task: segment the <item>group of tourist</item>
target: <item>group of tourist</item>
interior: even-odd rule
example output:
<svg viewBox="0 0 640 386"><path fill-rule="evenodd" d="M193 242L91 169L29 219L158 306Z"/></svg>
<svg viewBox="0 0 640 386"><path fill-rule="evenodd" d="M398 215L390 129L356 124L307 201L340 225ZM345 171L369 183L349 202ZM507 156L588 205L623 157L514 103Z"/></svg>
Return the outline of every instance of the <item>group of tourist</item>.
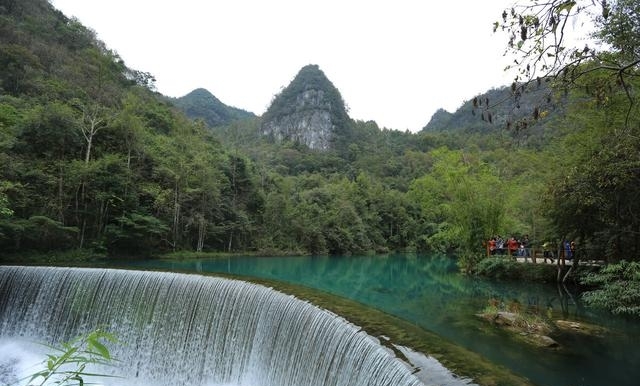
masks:
<svg viewBox="0 0 640 386"><path fill-rule="evenodd" d="M561 247L559 248L555 245L549 242L543 243L543 255L545 259L549 258L553 262L556 255L553 251L557 251L558 258L572 260L576 253L576 242L565 239L561 244Z"/></svg>
<svg viewBox="0 0 640 386"><path fill-rule="evenodd" d="M526 233L522 238L518 239L513 235L509 238L505 240L499 235L493 236L487 243L488 250L490 255L503 255L507 254L511 256L522 256L527 257L531 256L531 247L529 237Z"/></svg>
<svg viewBox="0 0 640 386"><path fill-rule="evenodd" d="M489 255L508 255L514 257L524 257L526 262L528 257L533 256L531 242L528 233L519 238L514 235L504 240L500 235L493 236L487 243L487 250ZM544 262L549 258L553 263L556 257L572 260L575 255L576 249L576 245L574 241L565 240L561 244L560 248L549 242L542 243Z"/></svg>

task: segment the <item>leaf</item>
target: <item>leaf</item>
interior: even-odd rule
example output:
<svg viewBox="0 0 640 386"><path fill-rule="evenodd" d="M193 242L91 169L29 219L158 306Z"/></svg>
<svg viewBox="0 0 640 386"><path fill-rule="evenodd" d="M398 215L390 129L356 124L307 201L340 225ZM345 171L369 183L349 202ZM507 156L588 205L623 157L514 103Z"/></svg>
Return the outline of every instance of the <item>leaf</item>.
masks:
<svg viewBox="0 0 640 386"><path fill-rule="evenodd" d="M574 1L568 1L564 3L559 5L556 10L556 14L557 12L558 14L566 10L569 12L576 4L576 2Z"/></svg>
<svg viewBox="0 0 640 386"><path fill-rule="evenodd" d="M87 341L90 348L94 348L102 358L109 360L111 359L110 353L106 347L96 339L91 339Z"/></svg>

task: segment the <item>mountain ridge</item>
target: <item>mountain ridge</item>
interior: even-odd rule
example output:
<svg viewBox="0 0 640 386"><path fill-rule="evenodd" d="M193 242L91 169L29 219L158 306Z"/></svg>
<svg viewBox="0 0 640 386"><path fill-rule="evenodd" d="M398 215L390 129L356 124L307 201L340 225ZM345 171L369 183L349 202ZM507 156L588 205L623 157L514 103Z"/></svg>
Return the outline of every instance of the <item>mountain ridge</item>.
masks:
<svg viewBox="0 0 640 386"><path fill-rule="evenodd" d="M185 113L190 119L201 119L210 127L216 127L226 125L234 121L243 119L257 117L254 113L235 107L224 104L208 90L204 88L197 88L183 96L176 98L170 98L171 103Z"/></svg>
<svg viewBox="0 0 640 386"><path fill-rule="evenodd" d="M562 99L554 96L550 87L545 80L517 86L492 88L465 102L455 112L450 112L441 108L436 111L428 122L419 133L452 132L468 132L491 133L501 130L511 131L515 134L526 129L540 128L542 120L538 119L550 115L551 117L562 111L564 103ZM527 130L531 135L533 130Z"/></svg>

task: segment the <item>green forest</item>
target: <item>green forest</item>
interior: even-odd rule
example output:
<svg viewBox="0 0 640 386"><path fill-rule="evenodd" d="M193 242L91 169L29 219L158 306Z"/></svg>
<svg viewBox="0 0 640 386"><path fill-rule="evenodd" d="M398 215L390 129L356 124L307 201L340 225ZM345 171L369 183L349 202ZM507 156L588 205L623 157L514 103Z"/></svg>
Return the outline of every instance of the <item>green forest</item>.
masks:
<svg viewBox="0 0 640 386"><path fill-rule="evenodd" d="M606 43L607 50L571 49L545 43L572 7L592 2L549 2L546 10L553 20L542 20L534 7L504 13L494 28L513 35L508 47L522 55L520 76L512 86L473 96L453 115L440 110L420 133L404 132L341 116L340 140L328 151L311 150L298 143L278 143L260 135L261 118L240 110L217 115L229 118L216 127L206 120L188 118L180 104L154 91L154 75L128 68L122 58L96 38L96 32L59 12L45 0L0 0L0 255L13 258L32 253L80 251L103 256L126 257L156 256L172 252L224 252L274 254L366 254L394 252L445 252L459 255L463 265L473 266L484 254L484 242L494 235L529 235L535 244L571 238L587 256L612 262L640 259L640 114L638 104L640 49L640 5L635 1L621 0L597 7L595 39ZM284 103L267 111L273 117L289 107ZM569 61L554 60L565 53Z"/></svg>

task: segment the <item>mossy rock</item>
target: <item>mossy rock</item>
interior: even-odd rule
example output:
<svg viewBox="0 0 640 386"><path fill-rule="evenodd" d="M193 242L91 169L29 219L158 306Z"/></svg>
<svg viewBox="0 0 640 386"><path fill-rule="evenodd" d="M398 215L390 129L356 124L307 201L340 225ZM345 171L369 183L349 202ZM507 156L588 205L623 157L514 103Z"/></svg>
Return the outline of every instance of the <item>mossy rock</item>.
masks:
<svg viewBox="0 0 640 386"><path fill-rule="evenodd" d="M495 312L486 312L475 315L480 318L486 320L494 324L511 333L514 339L518 340L530 345L537 347L552 348L556 348L560 347L559 343L547 335L555 329L547 322L538 318L530 318L518 313L503 311L497 311Z"/></svg>
<svg viewBox="0 0 640 386"><path fill-rule="evenodd" d="M553 323L561 332L585 335L591 336L602 337L608 333L607 329L601 326L591 324L583 322L570 321L564 320L557 320Z"/></svg>

